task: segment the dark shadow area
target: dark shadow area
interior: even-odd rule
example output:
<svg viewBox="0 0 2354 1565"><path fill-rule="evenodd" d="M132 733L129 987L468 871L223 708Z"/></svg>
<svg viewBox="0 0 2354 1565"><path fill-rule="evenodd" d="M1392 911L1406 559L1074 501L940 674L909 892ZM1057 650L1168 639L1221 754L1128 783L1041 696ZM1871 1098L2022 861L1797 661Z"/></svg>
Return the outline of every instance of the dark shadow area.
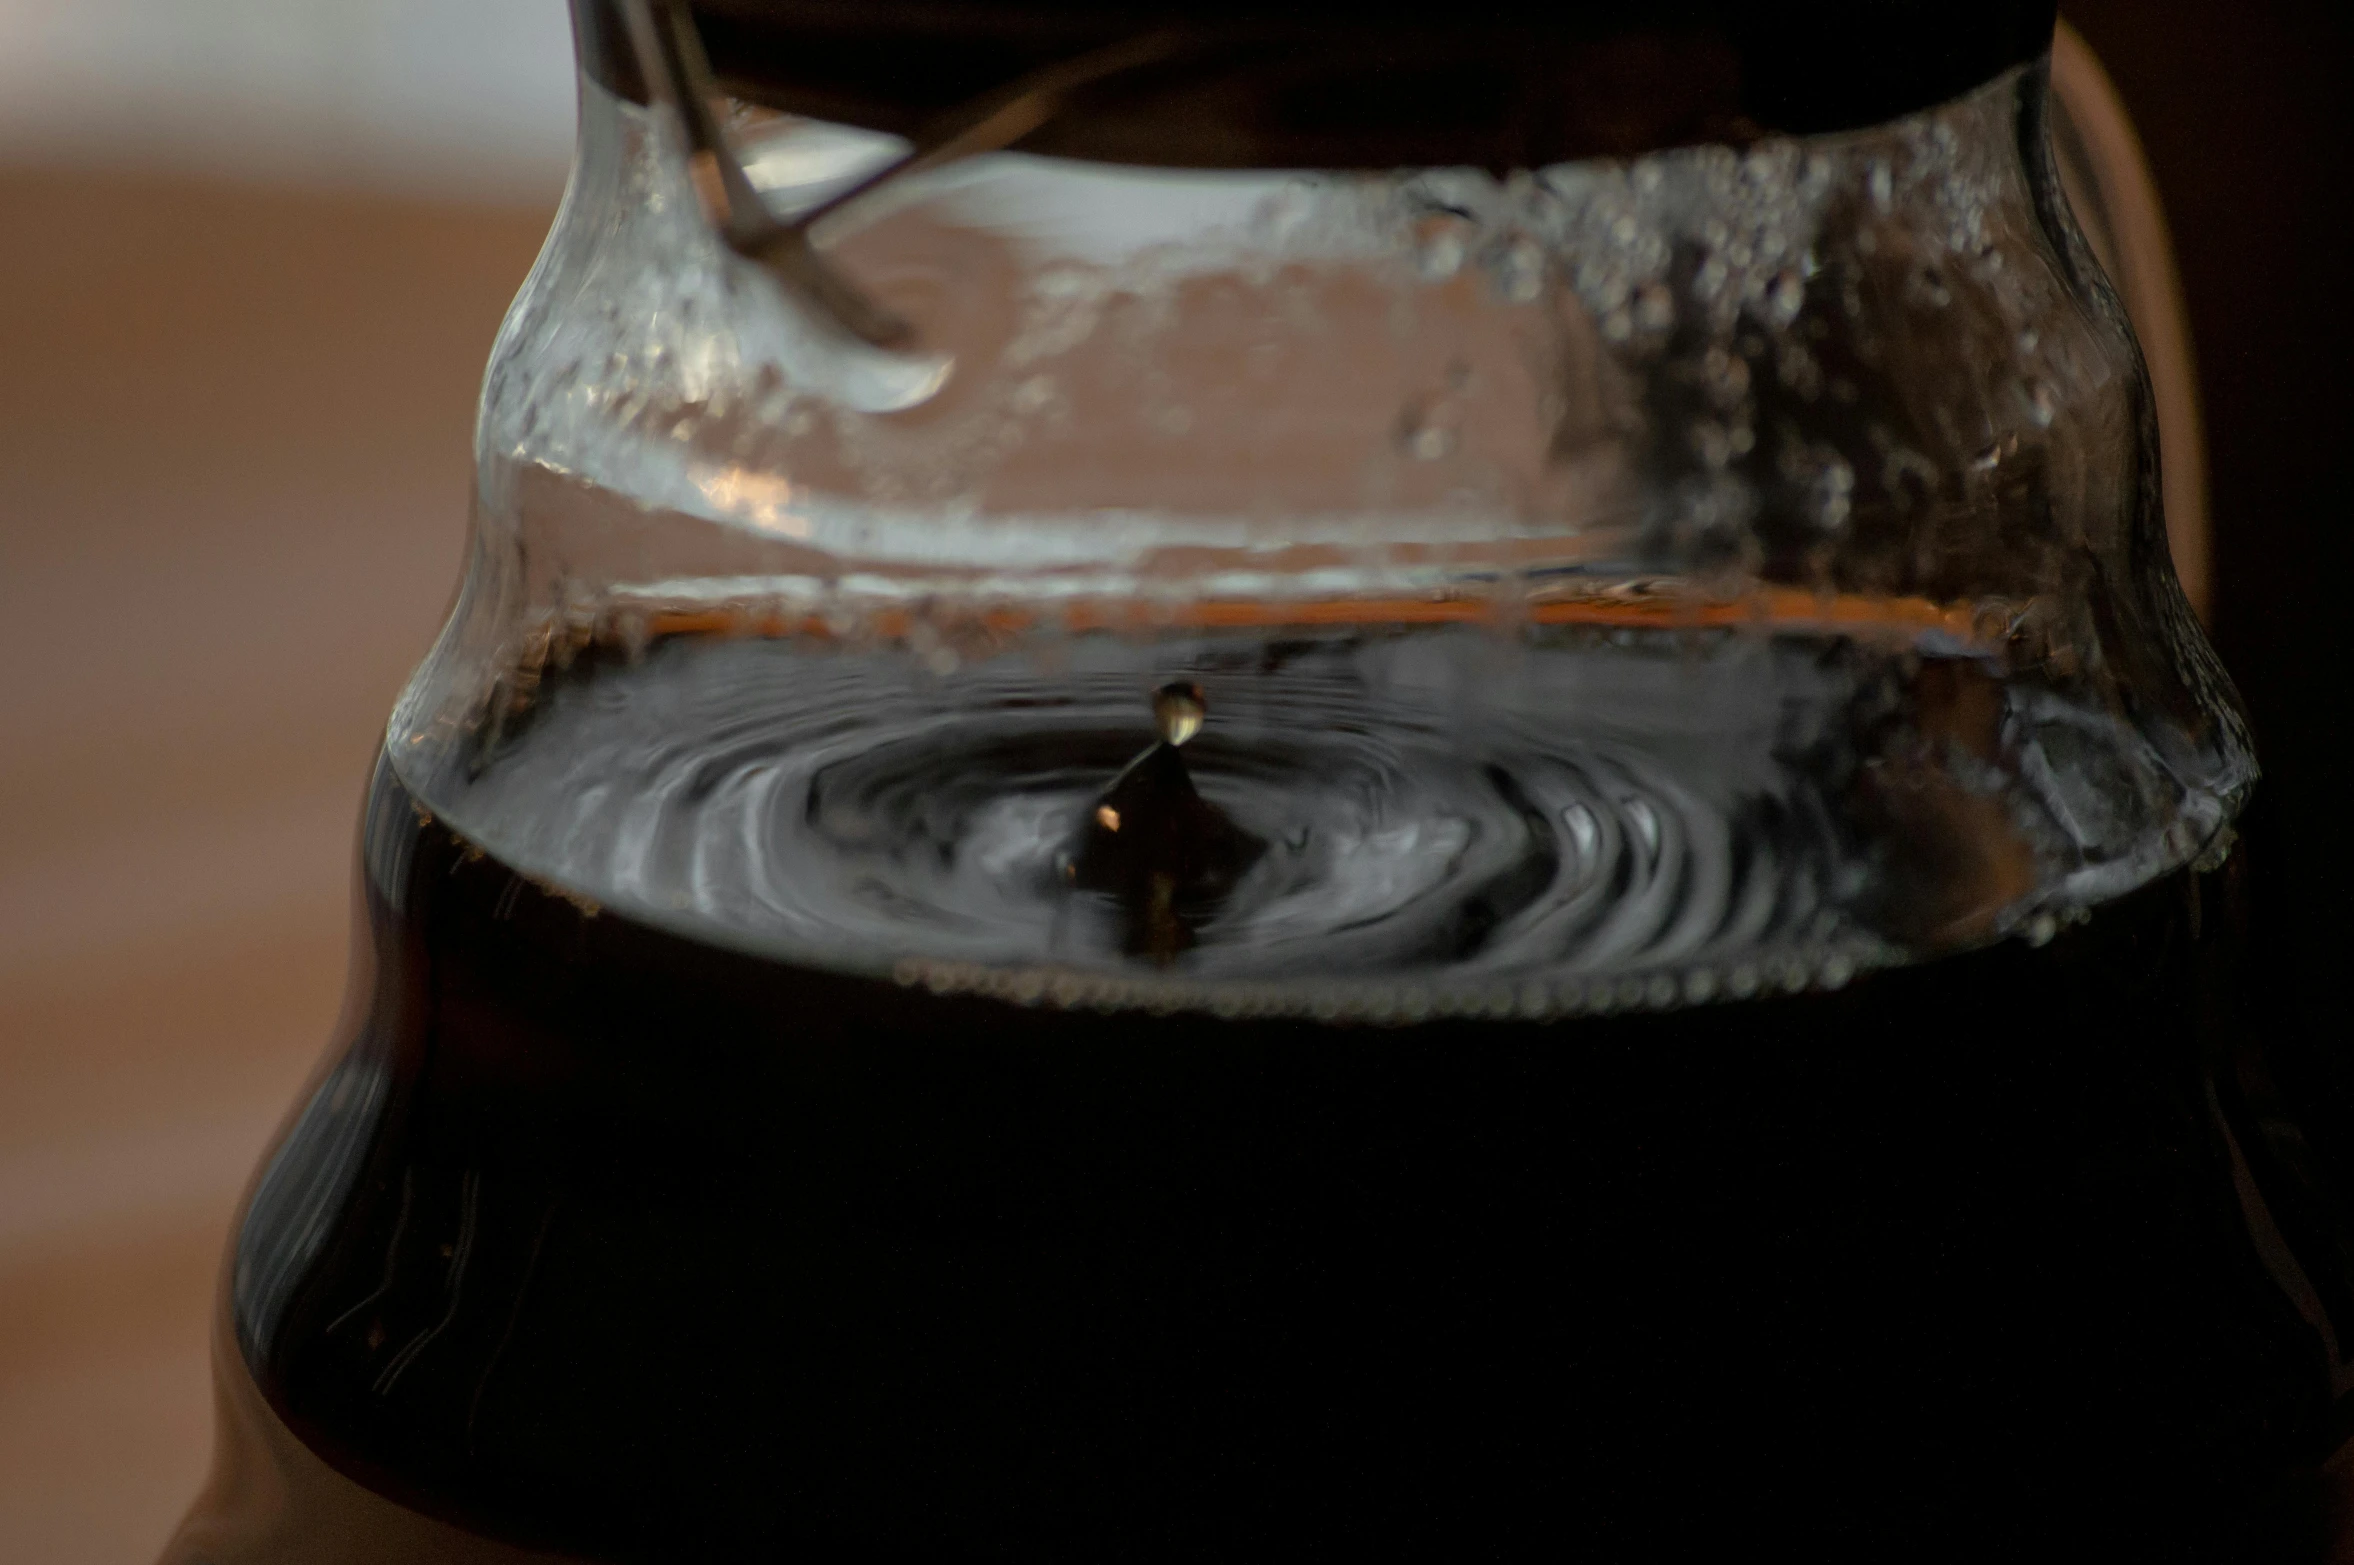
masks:
<svg viewBox="0 0 2354 1565"><path fill-rule="evenodd" d="M2354 202L2345 186L2354 165L2354 13L2332 0L2068 0L2062 9L2104 61L2138 123L2179 249L2210 447L2217 642L2248 703L2266 776L2247 830L2254 850L2256 949L2267 969L2253 997L2263 1019L2322 1044L2343 1033L2337 990L2354 929L2346 866L2354 849L2354 793L2340 764L2340 731L2354 706L2345 665L2346 589L2354 574L2354 532L2349 523L2347 403L2354 390Z"/></svg>

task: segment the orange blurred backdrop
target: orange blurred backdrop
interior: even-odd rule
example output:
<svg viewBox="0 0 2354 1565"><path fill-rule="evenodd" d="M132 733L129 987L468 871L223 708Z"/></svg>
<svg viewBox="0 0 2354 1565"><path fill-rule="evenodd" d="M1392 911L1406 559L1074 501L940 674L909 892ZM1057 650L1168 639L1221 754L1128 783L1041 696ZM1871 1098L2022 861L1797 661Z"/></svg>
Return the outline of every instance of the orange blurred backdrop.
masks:
<svg viewBox="0 0 2354 1565"><path fill-rule="evenodd" d="M230 1212L274 1125L329 1036L343 979L353 830L361 791L392 697L437 627L462 559L473 399L492 335L550 220L571 125L563 0L442 12L405 50L384 35L394 6L149 0L74 8L0 0L0 680L0 1561L103 1565L150 1560L199 1484L211 1438L206 1326ZM495 73L501 48L516 92L472 118L462 99ZM417 68L438 41L470 76ZM144 21L166 36L129 43L108 34Z"/></svg>

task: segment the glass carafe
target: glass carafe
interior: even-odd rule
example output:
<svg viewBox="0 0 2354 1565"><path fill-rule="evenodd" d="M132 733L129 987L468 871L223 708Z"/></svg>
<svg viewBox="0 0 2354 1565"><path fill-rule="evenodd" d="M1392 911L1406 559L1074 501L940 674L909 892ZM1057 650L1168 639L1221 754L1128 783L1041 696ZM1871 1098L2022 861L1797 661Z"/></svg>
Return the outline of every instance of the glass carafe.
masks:
<svg viewBox="0 0 2354 1565"><path fill-rule="evenodd" d="M583 3L580 156L561 216L494 349L481 404L472 553L450 623L394 712L364 814L362 939L347 1026L248 1198L221 1306L219 1468L169 1562L1459 1556L1550 1548L1652 1558L1695 1531L1916 1559L2075 1547L2087 1558L2223 1559L2320 1537L2347 1273L2331 1188L2305 1173L2331 1122L2232 1011L2233 821L2257 778L2244 723L2168 563L2151 397L2129 326L2060 194L2046 121L2048 6L1700 7L1672 28L1577 6L1541 23L1370 12L1036 11Z"/></svg>

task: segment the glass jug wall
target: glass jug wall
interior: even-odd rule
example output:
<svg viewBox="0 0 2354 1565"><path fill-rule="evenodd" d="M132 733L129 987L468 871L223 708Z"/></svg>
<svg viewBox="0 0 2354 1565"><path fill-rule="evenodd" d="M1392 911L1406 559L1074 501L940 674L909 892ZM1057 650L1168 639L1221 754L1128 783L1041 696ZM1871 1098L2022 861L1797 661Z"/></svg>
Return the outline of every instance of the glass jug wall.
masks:
<svg viewBox="0 0 2354 1565"><path fill-rule="evenodd" d="M1408 626L1363 674L1375 701L1544 727L1573 700L1584 723L1621 731L1688 719L1681 743L1735 749L1705 700L1653 698L1638 668L1703 665L1743 710L1848 708L1907 657L1994 673L2020 704L2009 777L1962 794L2011 793L2023 820L1993 883L1855 887L1783 911L1841 920L1845 960L1978 938L2094 900L2196 856L2254 776L2230 698L2167 573L2138 368L2117 310L2022 140L2041 148L2037 79L2019 78L1901 128L1735 152L1714 147L1500 179L1459 170L1350 178L1109 168L998 154L884 192L832 246L838 268L918 322L914 352L854 343L721 250L644 110L605 100L565 222L501 342L484 403L481 548L459 616L399 717L402 772L453 819L497 806L471 800L473 756L577 649L651 644L689 625L814 651L866 645L903 659L915 723L970 704L960 681L1001 679L1061 692L1119 677L1122 722L1161 675L1197 674L1297 624ZM813 205L892 154L881 137L791 120L749 127L750 170L780 212ZM1021 908L940 906L918 957L1028 963L1054 898ZM1245 678L1213 694L1212 741L1246 723L1329 733L1349 715L1251 708L1279 683ZM1522 981L1588 958L1556 930L1489 953L1480 974ZM1269 947L1230 911L1216 961L1301 975L1297 946ZM1609 798L1548 799L1550 815L1582 805L1612 842L1645 835ZM1684 969L1703 949L1637 950L1589 970ZM1414 960L1398 950L1351 957L1305 925L1316 969ZM1661 779L1655 814L1724 813L1724 786L1687 805ZM736 903L790 938L796 914L741 886ZM1411 868L1380 860L1401 903L1437 906ZM1816 879L1856 844L1786 849ZM1278 762L1292 779L1343 775L1342 756ZM1774 774L1764 748L1813 738L1749 733L1745 760ZM1826 768L1800 763L1767 790L1821 786ZM1873 669L1807 672L1834 645ZM1614 638L1611 656L1566 651L1581 635ZM588 878L666 874L639 864L582 871ZM834 927L831 909L799 914L802 932Z"/></svg>
<svg viewBox="0 0 2354 1565"><path fill-rule="evenodd" d="M2056 192L2037 66L1885 127L1505 173L1155 170L995 152L893 182L820 223L822 263L913 331L887 348L722 245L674 115L584 82L581 161L549 248L502 331L483 396L473 557L448 630L394 713L365 822L367 943L348 1035L251 1196L224 1304L222 1474L173 1561L754 1555L1248 1553L1269 1545L1660 1548L1687 1526L1965 1553L2063 1536L2206 1560L2307 1526L2336 1396L2337 1219L2263 1054L2231 1015L2232 822L2256 776L2237 706L2167 567L2149 400L2129 331ZM890 137L739 105L730 129L771 213L814 212L900 151Z"/></svg>

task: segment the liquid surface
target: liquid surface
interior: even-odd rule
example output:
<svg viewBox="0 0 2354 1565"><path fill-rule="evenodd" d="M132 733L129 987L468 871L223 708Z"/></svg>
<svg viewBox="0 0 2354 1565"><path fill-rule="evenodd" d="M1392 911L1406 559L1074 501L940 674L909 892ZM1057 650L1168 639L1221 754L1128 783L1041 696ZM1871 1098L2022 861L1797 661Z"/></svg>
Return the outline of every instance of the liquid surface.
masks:
<svg viewBox="0 0 2354 1565"><path fill-rule="evenodd" d="M233 1284L234 1365L262 1395L224 1441L312 1507L221 1504L173 1565L373 1564L299 1519L366 1491L474 1537L602 1562L771 1557L1074 1559L1589 1550L1644 1557L1702 1530L1915 1559L2061 1551L2150 1561L2317 1558L2346 1289L2334 1209L2298 1159L2329 1140L2295 1074L2231 1015L2231 875L2175 871L2075 918L2047 912L2093 855L2048 825L2069 795L2024 787L2041 698L1943 663L1774 646L1763 668L1808 700L1712 708L1710 745L1601 673L1643 661L1556 662L1532 688L1579 704L1575 743L1498 723L1496 694L1442 681L1413 722L1375 727L1346 697L1355 641L1297 652L1257 713L1210 657L1188 657L1210 715L1182 749L1190 797L1262 846L1197 907L1191 945L1138 950L1121 921L1132 874L1098 853L1107 805L1195 847L1216 835L1146 759L1162 669L1125 652L1100 676L1074 656L1059 707L879 673L875 659L697 642L552 674L453 801L422 799L380 768L365 837L372 963L352 1036L267 1169L242 1225ZM1284 927L1336 946L1325 971L1390 996L1353 1013L1256 975ZM1719 954L1799 993L1692 1004ZM1903 952L1837 977L1774 951ZM1418 874L1423 897L1496 911L1433 921L1388 887ZM1932 942L1986 940L2025 906L2030 936L1938 958ZM1913 859L1873 822L1912 822Z"/></svg>
<svg viewBox="0 0 2354 1565"><path fill-rule="evenodd" d="M546 673L531 705L461 780L429 786L427 803L515 866L621 912L751 952L943 984L1013 985L1052 1000L1340 1014L1578 1010L1678 1003L1843 982L1856 971L2054 920L2179 865L2219 832L2231 803L2126 725L1970 656L1881 651L1836 638L1579 632L1518 642L1460 629L1138 642L1103 636L933 671L914 650L839 651L797 642L677 640L630 664L609 655ZM1249 852L1210 896L1182 909L1182 943L1141 963L1131 907L1078 871L1097 796L1154 735L1149 693L1172 672L1199 684L1208 718L1182 751L1183 773Z"/></svg>

